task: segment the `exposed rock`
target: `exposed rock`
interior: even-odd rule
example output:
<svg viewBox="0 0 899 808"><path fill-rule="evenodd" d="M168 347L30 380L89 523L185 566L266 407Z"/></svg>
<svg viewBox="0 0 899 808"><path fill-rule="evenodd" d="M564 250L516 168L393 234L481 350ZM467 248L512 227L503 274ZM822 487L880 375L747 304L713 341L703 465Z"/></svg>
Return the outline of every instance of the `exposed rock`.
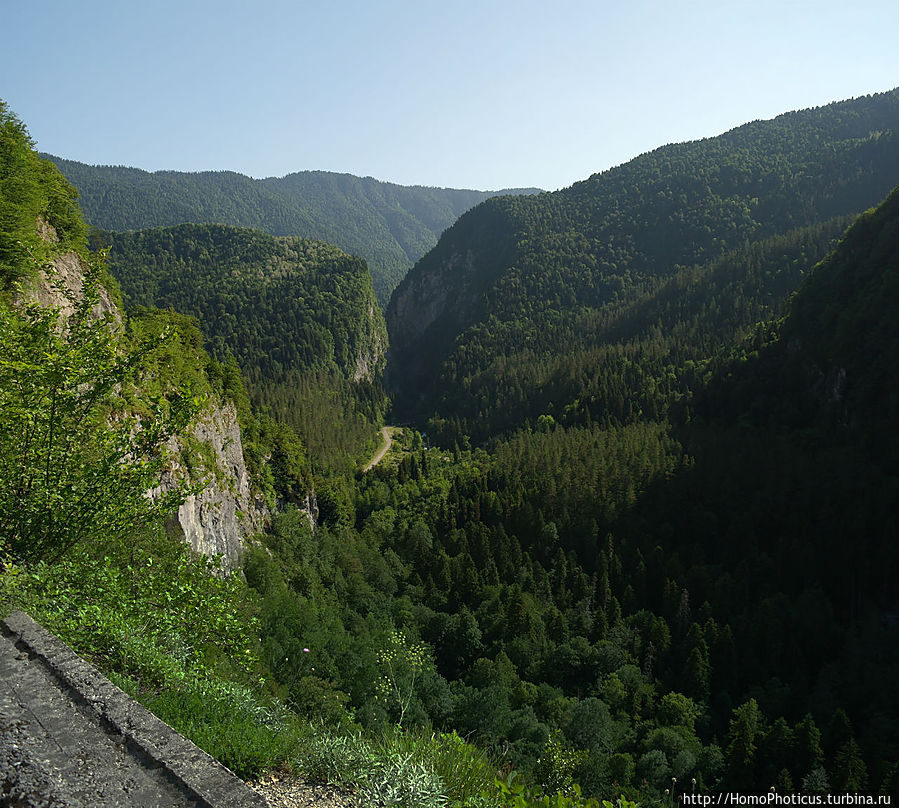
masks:
<svg viewBox="0 0 899 808"><path fill-rule="evenodd" d="M255 791L265 797L271 808L358 808L359 801L352 791L280 772L270 772L257 781L250 784Z"/></svg>
<svg viewBox="0 0 899 808"><path fill-rule="evenodd" d="M471 298L468 288L471 278L475 274L474 257L470 249L464 254L454 251L450 257L429 272L410 276L394 295L388 310L388 326L393 344L411 345L423 337L429 328L445 315L458 297Z"/></svg>
<svg viewBox="0 0 899 808"><path fill-rule="evenodd" d="M409 274L395 291L386 314L391 357L388 367L388 384L397 400L407 400L407 407L421 397L456 337L477 320L485 305L485 279L479 269L475 254L469 249L454 247L442 258L430 262L425 266L423 261Z"/></svg>
<svg viewBox="0 0 899 808"><path fill-rule="evenodd" d="M838 402L842 400L845 394L847 377L846 370L841 367L832 367L828 374L826 382L827 396L829 401L834 402Z"/></svg>
<svg viewBox="0 0 899 808"><path fill-rule="evenodd" d="M209 451L202 452L214 467L195 474L196 479L206 479L207 484L199 494L189 497L170 521L169 528L180 534L197 551L209 556L220 555L224 569L235 569L246 538L263 530L271 515L259 496L253 492L243 453L241 434L235 406L229 402L209 408L193 427L192 437ZM83 293L87 268L78 253L69 252L57 256L23 291L23 299L44 306L58 307L63 321L74 313L76 303ZM182 461L190 450L173 439L168 448L174 460L169 470L165 472L159 486L147 494L152 497L173 489L191 474ZM122 325L122 315L106 289L101 287L93 313L98 319L109 316L114 324ZM39 219L36 225L44 241L58 241L53 226ZM313 502L307 510L313 520Z"/></svg>
<svg viewBox="0 0 899 808"><path fill-rule="evenodd" d="M170 529L179 532L193 549L208 556L221 555L223 567L228 570L236 568L245 542L250 536L261 531L270 519L270 513L260 496L253 491L245 462L236 408L230 401L206 410L193 428L193 438L210 450L205 456L214 459L214 468L206 468L203 462L199 473L194 469L194 476L205 477L206 485L200 493L187 498L169 524ZM176 460L164 475L160 486L151 492L152 497L173 489L191 473L182 461ZM183 458L188 450L173 443L168 447L174 458ZM191 466L197 464L198 458L190 458Z"/></svg>
<svg viewBox="0 0 899 808"><path fill-rule="evenodd" d="M87 268L79 255L73 251L57 255L50 264L39 271L38 275L25 290L25 297L41 305L58 307L63 319L70 317L75 311L74 303L78 301L83 293L85 276ZM122 321L121 313L105 288L101 286L98 292L98 301L93 310L93 315L99 319L109 313L119 326ZM59 243L59 238L54 226L39 216L36 221L36 229L42 240L49 243Z"/></svg>
<svg viewBox="0 0 899 808"><path fill-rule="evenodd" d="M58 234L54 226L47 222L43 217L39 216L36 221L36 227L39 235L43 241L51 243L58 243L59 239Z"/></svg>
<svg viewBox="0 0 899 808"><path fill-rule="evenodd" d="M25 297L43 306L53 306L58 308L63 319L69 318L75 312L75 305L83 293L86 268L80 256L72 251L57 256L48 267L41 269L37 276L25 290ZM98 293L98 300L92 310L95 317L101 318L108 314L116 324L121 325L122 319L121 313L104 287L100 286ZM50 225L45 226L51 229Z"/></svg>
<svg viewBox="0 0 899 808"><path fill-rule="evenodd" d="M387 344L386 333L381 322L380 312L376 310L374 300L369 303L367 314L367 319L362 331L365 336L358 352L352 376L353 382L366 381L372 381L379 369L383 367L386 360Z"/></svg>

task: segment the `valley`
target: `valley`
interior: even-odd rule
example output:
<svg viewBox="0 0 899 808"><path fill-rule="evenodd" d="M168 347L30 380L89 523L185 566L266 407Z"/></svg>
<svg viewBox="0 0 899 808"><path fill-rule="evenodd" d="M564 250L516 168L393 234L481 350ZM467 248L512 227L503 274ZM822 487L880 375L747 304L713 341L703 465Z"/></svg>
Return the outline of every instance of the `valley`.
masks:
<svg viewBox="0 0 899 808"><path fill-rule="evenodd" d="M0 363L0 609L26 608L155 713L246 779L281 766L355 791L368 804L491 807L672 804L686 794L899 794L897 469L895 353L899 350L899 89L746 124L714 138L664 146L557 192L503 194L407 188L317 171L262 182L229 173L194 175L88 166L35 153L23 124L3 105L0 186L0 323L7 354ZM81 267L82 286L58 293L73 306L66 321L29 301L65 259ZM213 538L189 551L184 503L200 501L233 524L228 543L216 543L216 518L198 516L191 531ZM325 215L339 209L349 225L339 232ZM168 484L155 502L145 495L164 475ZM92 311L101 293L110 302L100 320Z"/></svg>

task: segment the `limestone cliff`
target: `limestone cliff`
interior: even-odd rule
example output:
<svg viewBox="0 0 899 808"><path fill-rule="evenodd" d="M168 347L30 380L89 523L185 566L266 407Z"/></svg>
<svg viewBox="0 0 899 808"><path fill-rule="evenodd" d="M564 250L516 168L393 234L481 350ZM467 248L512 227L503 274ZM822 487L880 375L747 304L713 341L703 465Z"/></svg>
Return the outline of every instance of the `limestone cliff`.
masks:
<svg viewBox="0 0 899 808"><path fill-rule="evenodd" d="M486 294L495 275L494 268L502 263L494 257L495 245L488 243L487 249L473 249L468 240L473 213L469 212L443 235L437 247L425 256L410 272L395 290L385 314L390 345L390 359L388 365L388 384L394 394L394 403L402 409L413 408L426 391L458 335L485 314Z"/></svg>
<svg viewBox="0 0 899 808"><path fill-rule="evenodd" d="M25 281L23 291L25 298L41 305L58 307L63 318L71 316L74 312L74 304L83 294L86 268L82 259L76 252L64 252L55 256L49 264L38 271L36 276ZM94 316L100 318L107 314L111 315L114 321L121 325L122 319L121 314L108 290L101 286L98 291L98 300L93 310ZM36 222L37 231L45 242L55 243L59 241L55 228L40 217Z"/></svg>
<svg viewBox="0 0 899 808"><path fill-rule="evenodd" d="M468 250L464 252L452 251L442 260L433 264L428 272L420 271L410 275L393 296L387 314L392 343L397 347L413 345L424 337L434 324L452 313L457 304L464 302L471 305L477 300L470 288L475 270L473 254Z"/></svg>
<svg viewBox="0 0 899 808"><path fill-rule="evenodd" d="M171 441L168 447L172 460L158 487L147 493L151 497L172 489L185 479L204 482L203 490L187 499L168 521L169 530L179 535L197 551L210 556L220 554L224 569L235 569L247 537L263 529L271 515L253 488L246 465L236 407L229 401L213 403L203 411L187 437ZM66 252L58 255L33 278L23 285L21 299L59 308L63 318L72 314L84 289L86 268L82 258L75 252ZM93 313L99 318L110 314L112 323L121 325L124 318L109 292L101 287ZM39 232L46 241L55 241L55 233L50 225L38 221Z"/></svg>
<svg viewBox="0 0 899 808"><path fill-rule="evenodd" d="M186 477L205 480L203 490L188 498L169 521L170 530L179 533L193 549L208 556L220 555L224 569L236 568L245 542L250 536L261 531L269 520L270 513L258 492L254 492L246 466L236 408L229 400L212 406L204 411L193 428L190 439L170 446L173 460L160 485L150 495L157 495L173 489Z"/></svg>
<svg viewBox="0 0 899 808"><path fill-rule="evenodd" d="M372 382L383 370L386 363L387 345L387 336L385 323L373 297L367 307L366 316L361 324L360 337L351 378L355 382L365 381Z"/></svg>

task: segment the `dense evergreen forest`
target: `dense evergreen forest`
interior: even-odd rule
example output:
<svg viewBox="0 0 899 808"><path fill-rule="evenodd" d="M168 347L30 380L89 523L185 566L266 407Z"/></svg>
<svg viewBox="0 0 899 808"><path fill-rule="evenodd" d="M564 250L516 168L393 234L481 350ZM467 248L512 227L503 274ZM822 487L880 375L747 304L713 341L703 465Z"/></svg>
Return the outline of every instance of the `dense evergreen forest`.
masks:
<svg viewBox="0 0 899 808"><path fill-rule="evenodd" d="M391 375L403 415L422 421L436 414L446 441L465 434L480 441L548 415L567 425L600 420L623 424L640 415L659 415L691 386L692 363L743 336L760 319L775 315L802 275L827 251L847 219L884 199L899 177L899 95L896 91L751 123L714 138L661 148L554 194L489 200L463 216L397 288L387 312L392 354ZM688 298L677 297L686 286L693 288Z"/></svg>
<svg viewBox="0 0 899 808"><path fill-rule="evenodd" d="M365 259L371 268L376 295L383 306L408 269L435 244L441 233L465 211L495 194L531 194L539 189L510 189L496 192L404 186L346 174L318 171L303 171L280 178L253 179L230 171L188 173L169 171L150 172L119 166L93 166L45 154L78 190L85 219L94 227L116 231L139 230L188 223L219 223L262 230L276 236L299 236L329 242Z"/></svg>
<svg viewBox="0 0 899 808"><path fill-rule="evenodd" d="M377 381L384 363L370 363L371 386L357 384L358 356L384 336L363 262L323 243L216 225L184 225L126 234L96 233L131 309L115 352L101 330L85 327L85 349L71 344L33 309L11 306L17 284L56 251L76 248L101 271L66 180L34 154L20 121L4 109L0 187L4 341L16 354L0 363L0 448L8 466L21 462L21 424L38 421L20 399L16 373L64 357L46 376L48 385L62 372L75 402L94 368L88 357L128 356L126 379L104 371L108 384L65 429L81 429L87 454L69 458L73 479L87 478L114 410L161 418L157 439L181 429L203 396L237 401L254 474L275 505L271 525L245 552L242 574L222 579L158 529L159 508L142 512L138 475L120 501L101 500L115 530L65 537L63 552L43 522L29 522L40 541L5 527L31 512L0 486L0 608L24 605L168 721L246 777L279 765L350 786L372 805L575 806L593 798L672 806L684 793L885 794L899 797L899 613L895 423L899 230L897 92L753 123L715 139L666 147L557 194L487 201L458 220L397 290L390 307L396 416L413 420L381 463L363 474L343 462L363 449L323 435L343 430L338 412L361 412L371 439L387 405ZM40 219L71 240L49 243L31 233ZM289 397L318 412L314 439ZM298 506L310 489L318 502L314 520ZM38 497L34 514L67 500ZM339 408L318 408L315 399L339 396Z"/></svg>
<svg viewBox="0 0 899 808"><path fill-rule="evenodd" d="M328 467L347 462L366 448L387 406L381 380L386 359L386 331L366 263L329 244L297 238L276 238L260 232L222 225L185 225L128 233L94 232L94 244L109 247L109 268L120 283L126 304L169 308L198 319L206 338L206 347L220 363L236 360L256 405L296 430L313 455Z"/></svg>

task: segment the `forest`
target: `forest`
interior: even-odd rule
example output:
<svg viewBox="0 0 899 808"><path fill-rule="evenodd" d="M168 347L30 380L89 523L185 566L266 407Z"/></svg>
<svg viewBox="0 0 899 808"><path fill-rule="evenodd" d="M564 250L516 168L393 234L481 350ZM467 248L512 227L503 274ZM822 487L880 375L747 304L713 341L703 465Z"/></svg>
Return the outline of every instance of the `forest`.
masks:
<svg viewBox="0 0 899 808"><path fill-rule="evenodd" d="M375 428L386 411L387 401L381 381L386 360L387 341L386 330L365 261L326 243L297 238L273 237L262 232L221 225L185 225L124 233L93 231L92 242L109 250L109 268L120 284L126 305L173 309L202 323L206 347L218 363L236 362L255 404L297 432L302 441L322 463L344 465L370 445Z"/></svg>
<svg viewBox="0 0 899 808"><path fill-rule="evenodd" d="M257 180L232 172L149 172L122 166L93 166L44 154L79 191L81 209L89 226L117 232L187 224L220 223L261 230L275 236L298 236L328 242L365 259L371 270L375 292L381 305L385 307L392 291L412 265L434 245L441 233L468 209L497 193L534 194L538 189L511 189L496 192L397 185L368 178L322 171L303 171L282 177Z"/></svg>
<svg viewBox="0 0 899 808"><path fill-rule="evenodd" d="M684 794L899 794L899 614L896 443L899 238L899 95L896 91L746 125L718 138L663 148L553 195L490 198L461 217L400 283L387 310L390 344L365 261L325 243L218 224L182 224L132 232L87 231L68 181L34 152L23 123L3 107L0 186L3 343L11 348L0 364L0 444L4 467L36 480L29 468L53 450L70 473L20 507L21 487L0 489L0 608L25 607L167 721L246 778L280 766L353 788L367 804L489 806L672 805ZM143 510L141 492L166 458L159 448L210 400L236 401L253 481L273 507L269 528L247 546L239 574L221 577L160 528L167 501ZM91 284L108 288L125 306L122 333L110 331L77 306L71 340L54 325L57 315L15 303L38 266L72 248L92 267ZM36 439L35 461L19 452L24 425L48 425L43 386L62 391L64 442ZM89 514L57 529L73 484L119 493L90 501L106 510L108 529L88 530ZM404 424L386 458L368 473L360 470L384 421ZM60 361L34 377L35 396L23 399L22 368L44 368L54 356ZM136 416L146 427L147 440L135 447L128 439ZM60 234L52 243L34 230L38 219ZM317 501L313 519L302 504L311 490Z"/></svg>
<svg viewBox="0 0 899 808"><path fill-rule="evenodd" d="M891 92L748 124L715 138L666 146L558 192L529 197L494 198L462 216L400 284L387 311L392 357L391 372L397 408L421 421L436 415L464 434L483 440L545 414L567 423L610 417L618 423L642 409L658 414L688 385L689 361L698 362L734 344L759 322L778 316L787 296L854 216L885 199L899 175L899 152L894 135L899 118L899 94ZM617 379L621 389L591 405L597 389L613 391ZM609 379L593 385L582 377L604 372Z"/></svg>

